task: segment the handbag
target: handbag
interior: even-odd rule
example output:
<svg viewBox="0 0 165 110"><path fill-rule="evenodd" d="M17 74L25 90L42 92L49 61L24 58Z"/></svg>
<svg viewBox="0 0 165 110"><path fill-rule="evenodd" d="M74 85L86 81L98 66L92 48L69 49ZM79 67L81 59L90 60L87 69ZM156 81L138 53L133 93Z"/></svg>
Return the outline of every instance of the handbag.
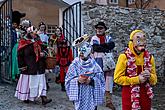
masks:
<svg viewBox="0 0 165 110"><path fill-rule="evenodd" d="M111 70L115 68L115 64L113 54L111 53L104 53L103 60L103 71L106 71Z"/></svg>

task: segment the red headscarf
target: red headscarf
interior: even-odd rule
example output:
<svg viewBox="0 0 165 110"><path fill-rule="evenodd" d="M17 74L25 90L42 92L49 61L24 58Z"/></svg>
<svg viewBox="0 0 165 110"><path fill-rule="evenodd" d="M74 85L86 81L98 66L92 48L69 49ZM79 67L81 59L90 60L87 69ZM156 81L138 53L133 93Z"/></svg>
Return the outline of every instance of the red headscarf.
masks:
<svg viewBox="0 0 165 110"><path fill-rule="evenodd" d="M36 61L38 61L40 54L41 50L41 46L39 46L43 43L42 42L41 40L36 40L38 41L32 42L32 40L30 39L25 39L23 38L19 40L18 49L18 51L24 47L28 45L33 43L34 50L34 51L36 55Z"/></svg>

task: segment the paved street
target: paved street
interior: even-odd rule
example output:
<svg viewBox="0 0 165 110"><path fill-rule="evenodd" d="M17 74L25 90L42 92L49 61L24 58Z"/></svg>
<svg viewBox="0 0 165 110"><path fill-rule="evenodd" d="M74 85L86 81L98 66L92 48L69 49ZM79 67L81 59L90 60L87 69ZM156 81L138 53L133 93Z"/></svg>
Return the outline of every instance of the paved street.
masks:
<svg viewBox="0 0 165 110"><path fill-rule="evenodd" d="M60 90L60 86L53 82L51 82L50 85L50 90L49 90L47 95L50 99L51 97L53 101L45 106L41 105L41 101L40 97L35 103L33 102L32 104L32 102L28 104L23 103L22 101L18 100L14 97L15 87L16 86L6 85L0 84L0 110L73 110L74 108L72 102L69 101L67 97L65 92L61 92ZM114 101L115 105L117 108L117 110L121 110L121 99L119 97L115 96L113 96ZM105 107L104 107L105 105L98 107L98 110L111 110L107 108Z"/></svg>

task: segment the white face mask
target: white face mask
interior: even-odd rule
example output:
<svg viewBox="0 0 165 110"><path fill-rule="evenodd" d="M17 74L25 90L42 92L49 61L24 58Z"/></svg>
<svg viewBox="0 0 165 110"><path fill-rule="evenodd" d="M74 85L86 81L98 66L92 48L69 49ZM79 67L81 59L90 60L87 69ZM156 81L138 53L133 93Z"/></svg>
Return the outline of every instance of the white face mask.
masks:
<svg viewBox="0 0 165 110"><path fill-rule="evenodd" d="M83 53L84 57L88 57L90 55L92 48L92 46L87 42L86 42L80 47L79 52L79 53Z"/></svg>

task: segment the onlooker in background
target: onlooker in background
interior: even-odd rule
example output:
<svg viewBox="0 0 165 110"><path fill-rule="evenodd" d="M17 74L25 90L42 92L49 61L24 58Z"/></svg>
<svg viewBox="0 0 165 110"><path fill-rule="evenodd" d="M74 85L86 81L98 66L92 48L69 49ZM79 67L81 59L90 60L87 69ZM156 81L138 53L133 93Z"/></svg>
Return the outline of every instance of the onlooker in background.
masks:
<svg viewBox="0 0 165 110"><path fill-rule="evenodd" d="M21 18L25 17L26 14L25 13L21 13L18 11L13 11L12 14L12 80L14 81L18 81L19 77L19 75L18 62L17 55L18 41L21 37L21 33L22 34L19 28Z"/></svg>
<svg viewBox="0 0 165 110"><path fill-rule="evenodd" d="M70 101L73 101L75 106L75 110L97 110L97 106L103 103L104 101L105 83L104 75L102 70L100 67L92 57L90 57L91 51L92 51L92 47L87 41L89 37L85 35L79 38L74 41L73 46L75 46L79 48L79 57L76 57L73 61L69 67L68 71L66 75L65 81L66 91Z"/></svg>
<svg viewBox="0 0 165 110"><path fill-rule="evenodd" d="M111 40L111 37L106 35L105 30L106 32L107 28L104 22L97 22L99 23L95 25L96 33L96 35L91 38L91 44L93 47L93 57L94 57L96 61L102 69L106 68L108 68L104 66L108 66L106 64L106 62L103 62L103 56L104 58L106 53L107 54L115 47L115 43ZM115 108L112 102L113 80L114 63L113 58L111 58L112 61L111 62L113 67L112 68L109 64L108 67L110 67L110 68L105 70L104 72L106 83L106 90L105 94L106 98L106 107L108 107L113 110L115 110ZM109 57L113 57L111 56L113 55L109 56ZM105 60L109 60L111 59L107 59Z"/></svg>
<svg viewBox="0 0 165 110"><path fill-rule="evenodd" d="M49 50L52 50L52 52L50 52L50 53L54 54L52 55L56 57L58 49L57 48L59 47L59 43L64 40L64 36L62 32L62 28L58 27L55 28L55 32L49 39ZM56 81L54 82L59 83L60 83L60 74L56 73L58 76L56 77ZM53 71L56 72L56 70L55 70L56 68L57 70L58 64Z"/></svg>
<svg viewBox="0 0 165 110"><path fill-rule="evenodd" d="M39 28L37 33L40 37L41 41L47 45L48 45L48 40L49 38L46 32L46 24L44 22L40 22L38 28Z"/></svg>
<svg viewBox="0 0 165 110"><path fill-rule="evenodd" d="M48 40L49 38L47 34L46 33L46 24L44 22L40 22L38 28L38 32L37 33L40 37L41 42L42 41L46 48L47 48L48 44ZM50 71L46 70L47 74L45 75L46 77L46 81L47 89L48 91L50 87L48 83L48 72Z"/></svg>
<svg viewBox="0 0 165 110"><path fill-rule="evenodd" d="M25 17L27 15L25 13L21 13L18 11L13 11L12 14L12 49L17 42L18 37L16 36L18 36L17 33L16 29L19 29L20 22L21 18Z"/></svg>
<svg viewBox="0 0 165 110"><path fill-rule="evenodd" d="M155 85L157 82L157 77L155 67L154 57L147 51L146 46L146 34L141 30L134 30L130 35L130 39L128 47L124 53L119 56L117 64L115 69L114 80L117 84L122 85L122 110L151 110L151 100L153 97L153 92L151 86L151 85Z"/></svg>
<svg viewBox="0 0 165 110"><path fill-rule="evenodd" d="M46 85L45 74L45 69L46 63L45 65L46 49L42 44L43 44L39 37L40 36L37 36L35 31L36 31L33 26L32 26L27 29L27 35L21 39L20 38L18 49L18 62L21 75L20 76L17 86L16 90L15 95L18 99L22 100L26 103L28 103L30 99L30 101L34 101L36 98L41 97L42 101L43 106L44 105L51 102L53 100L51 99L47 99L46 94L46 89L47 91Z"/></svg>

